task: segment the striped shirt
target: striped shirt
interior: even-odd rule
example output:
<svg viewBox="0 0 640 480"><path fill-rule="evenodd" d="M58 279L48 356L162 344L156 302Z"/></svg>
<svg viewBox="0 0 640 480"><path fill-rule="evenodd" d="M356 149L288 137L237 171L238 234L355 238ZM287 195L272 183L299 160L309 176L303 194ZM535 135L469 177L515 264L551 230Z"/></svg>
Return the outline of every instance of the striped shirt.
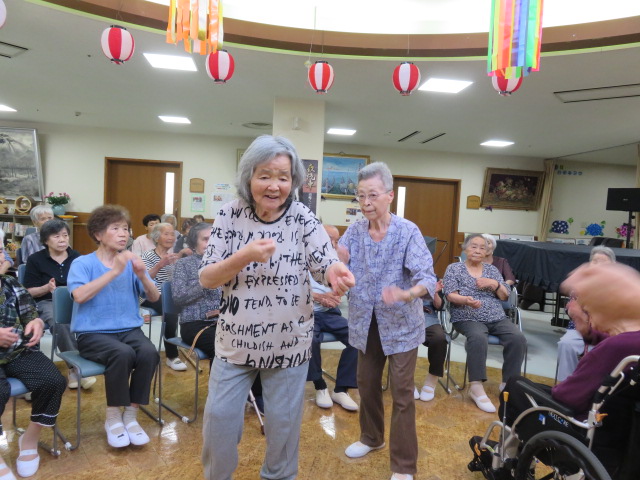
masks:
<svg viewBox="0 0 640 480"><path fill-rule="evenodd" d="M153 279L158 291L161 292L161 287L164 282L170 281L173 275L175 264L169 264L159 269L154 279ZM142 255L142 260L148 271L161 261L161 257L156 253L155 249L146 251Z"/></svg>

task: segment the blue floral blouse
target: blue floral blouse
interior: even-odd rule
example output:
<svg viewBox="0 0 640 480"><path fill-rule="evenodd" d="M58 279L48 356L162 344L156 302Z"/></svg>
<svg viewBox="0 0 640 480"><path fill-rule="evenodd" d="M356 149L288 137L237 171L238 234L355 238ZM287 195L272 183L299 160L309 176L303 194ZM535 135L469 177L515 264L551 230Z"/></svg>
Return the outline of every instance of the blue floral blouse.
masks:
<svg viewBox="0 0 640 480"><path fill-rule="evenodd" d="M410 302L387 305L382 301L382 289L388 286L397 286L406 290L418 284L424 285L432 296L435 291L436 278L433 268L433 260L421 233L415 224L392 214L391 222L384 238L379 243L373 240L368 231L370 221L363 219L351 225L338 243L347 248L350 254L349 268L354 275L356 284L349 292L349 343L365 353L372 316L375 312L383 350L385 355L407 352L419 346L425 340L425 329L422 299L417 298Z"/></svg>

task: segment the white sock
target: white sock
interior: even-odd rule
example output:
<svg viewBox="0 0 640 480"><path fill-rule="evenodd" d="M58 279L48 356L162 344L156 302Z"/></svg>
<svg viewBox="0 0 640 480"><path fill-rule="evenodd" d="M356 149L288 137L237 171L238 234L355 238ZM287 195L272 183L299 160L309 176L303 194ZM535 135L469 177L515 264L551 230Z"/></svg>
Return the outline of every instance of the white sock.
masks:
<svg viewBox="0 0 640 480"><path fill-rule="evenodd" d="M123 423L123 418L122 413L119 407L107 407L106 419L110 431L116 436L120 435L124 433L124 427L111 428L118 423Z"/></svg>
<svg viewBox="0 0 640 480"><path fill-rule="evenodd" d="M125 426L132 422L137 422L137 416L139 409L138 407L126 406L124 410L123 418L123 422ZM132 427L129 427L129 431L136 434L144 431L142 429L139 424Z"/></svg>
<svg viewBox="0 0 640 480"><path fill-rule="evenodd" d="M470 392L476 397L480 397L484 395L486 395L486 393L483 387L482 382L470 382Z"/></svg>

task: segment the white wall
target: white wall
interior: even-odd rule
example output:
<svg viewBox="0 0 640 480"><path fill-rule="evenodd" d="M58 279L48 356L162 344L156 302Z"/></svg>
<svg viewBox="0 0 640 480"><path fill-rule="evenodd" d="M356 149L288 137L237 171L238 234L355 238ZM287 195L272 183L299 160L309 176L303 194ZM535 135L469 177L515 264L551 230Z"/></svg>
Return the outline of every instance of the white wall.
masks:
<svg viewBox="0 0 640 480"><path fill-rule="evenodd" d="M588 237L582 233L587 225L594 223L599 224L605 220L604 236L617 238L615 229L628 220L628 212L606 211L607 188L635 188L636 167L632 166L621 166L605 165L582 162L558 161L558 167L562 170L571 174L555 174L550 223L547 228L551 229L553 221L567 221L573 219L569 226L568 234L548 233L549 238L571 238Z"/></svg>

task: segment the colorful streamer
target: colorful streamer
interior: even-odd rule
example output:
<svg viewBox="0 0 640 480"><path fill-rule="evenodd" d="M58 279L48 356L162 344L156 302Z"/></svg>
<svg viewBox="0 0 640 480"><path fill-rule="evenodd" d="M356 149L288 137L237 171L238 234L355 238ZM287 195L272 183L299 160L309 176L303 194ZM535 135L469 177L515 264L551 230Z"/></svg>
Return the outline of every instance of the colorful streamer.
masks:
<svg viewBox="0 0 640 480"><path fill-rule="evenodd" d="M166 42L175 44L180 41L184 41L185 51L190 53L195 52L205 55L215 52L222 47L223 37L222 6L222 0L170 0Z"/></svg>
<svg viewBox="0 0 640 480"><path fill-rule="evenodd" d="M489 33L488 60L488 75L493 76L498 76L508 79L526 76L533 71L539 71L542 30L542 22L543 0L492 0L491 23Z"/></svg>

